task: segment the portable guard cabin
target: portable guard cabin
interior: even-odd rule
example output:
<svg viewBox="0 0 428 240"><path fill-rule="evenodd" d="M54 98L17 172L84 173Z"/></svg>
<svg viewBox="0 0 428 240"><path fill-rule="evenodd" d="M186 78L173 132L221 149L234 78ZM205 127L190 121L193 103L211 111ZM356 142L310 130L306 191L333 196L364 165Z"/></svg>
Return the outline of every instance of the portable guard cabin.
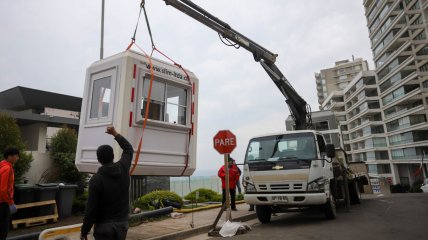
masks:
<svg viewBox="0 0 428 240"><path fill-rule="evenodd" d="M120 158L121 149L112 136L108 136L105 132L107 126L112 125L134 146L134 161L142 131L151 75L150 70L150 61L145 55L132 51L126 51L93 63L87 70L82 105L75 166L82 172L95 173L99 167L96 155L96 150L100 145L107 144L113 147L116 161ZM188 176L192 174L196 167L198 80L194 74L186 69L189 76L190 82L183 70L176 66L151 58L154 75L147 125L144 131L143 143L138 164L133 175L143 175Z"/></svg>

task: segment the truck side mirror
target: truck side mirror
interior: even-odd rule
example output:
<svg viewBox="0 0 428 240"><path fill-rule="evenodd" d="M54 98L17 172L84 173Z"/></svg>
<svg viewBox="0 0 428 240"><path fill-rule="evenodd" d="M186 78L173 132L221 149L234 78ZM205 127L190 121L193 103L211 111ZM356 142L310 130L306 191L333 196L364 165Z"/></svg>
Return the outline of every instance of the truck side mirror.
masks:
<svg viewBox="0 0 428 240"><path fill-rule="evenodd" d="M328 158L334 158L335 156L335 148L334 144L326 144L325 149L326 147L326 154Z"/></svg>

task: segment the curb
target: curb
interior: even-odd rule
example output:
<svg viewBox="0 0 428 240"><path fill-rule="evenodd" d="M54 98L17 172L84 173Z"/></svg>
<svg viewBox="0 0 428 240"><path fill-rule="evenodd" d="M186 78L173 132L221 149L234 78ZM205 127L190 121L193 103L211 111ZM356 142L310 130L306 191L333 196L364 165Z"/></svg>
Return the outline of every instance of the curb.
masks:
<svg viewBox="0 0 428 240"><path fill-rule="evenodd" d="M222 206L222 204L213 204L211 205L190 209L181 210L177 209L174 209L174 212L183 213L188 213L200 211L214 208L218 208ZM236 204L240 204L245 203L244 199L239 201L236 201Z"/></svg>
<svg viewBox="0 0 428 240"><path fill-rule="evenodd" d="M211 230L212 224L202 226L194 228L195 229L186 230L169 234L161 236L150 238L147 240L178 240L182 239L205 233L207 233L207 237L208 235L208 231ZM258 218L257 217L256 213L251 213L246 215L245 215L232 219L235 221L245 222L253 219Z"/></svg>

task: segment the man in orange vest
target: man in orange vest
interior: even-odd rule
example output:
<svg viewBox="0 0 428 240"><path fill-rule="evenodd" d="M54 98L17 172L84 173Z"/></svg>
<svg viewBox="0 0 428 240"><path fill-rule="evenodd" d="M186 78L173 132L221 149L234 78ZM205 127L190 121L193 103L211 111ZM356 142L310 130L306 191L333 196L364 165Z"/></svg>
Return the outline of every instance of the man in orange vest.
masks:
<svg viewBox="0 0 428 240"><path fill-rule="evenodd" d="M7 236L9 230L10 220L10 216L15 213L17 210L13 200L14 188L14 175L13 164L19 160L19 150L16 148L7 148L4 152L4 160L0 162L0 240L5 240Z"/></svg>
<svg viewBox="0 0 428 240"><path fill-rule="evenodd" d="M240 175L237 166L233 164L233 160L230 156L228 160L229 172L229 186L231 203L230 206L233 211L237 211L235 202L236 190L236 185L239 180ZM222 203L224 204L226 200L226 179L225 181L226 173L225 166L224 165L219 169L218 174L222 181L222 194L223 198L222 199Z"/></svg>

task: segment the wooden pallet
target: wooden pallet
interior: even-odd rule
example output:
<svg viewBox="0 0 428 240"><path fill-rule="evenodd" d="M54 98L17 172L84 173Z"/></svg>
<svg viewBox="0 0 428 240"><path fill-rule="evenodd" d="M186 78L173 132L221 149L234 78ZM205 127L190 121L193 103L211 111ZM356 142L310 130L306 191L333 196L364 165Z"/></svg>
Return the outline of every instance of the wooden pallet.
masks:
<svg viewBox="0 0 428 240"><path fill-rule="evenodd" d="M29 208L33 207L50 205L54 205L54 214L50 215L21 219L17 219L12 221L12 225L14 229L17 229L19 224L25 224L25 227L30 227L38 225L46 224L49 220L56 222L58 221L58 214L57 205L55 200L48 200L50 201L45 201L29 203L24 204L16 205L17 209Z"/></svg>

